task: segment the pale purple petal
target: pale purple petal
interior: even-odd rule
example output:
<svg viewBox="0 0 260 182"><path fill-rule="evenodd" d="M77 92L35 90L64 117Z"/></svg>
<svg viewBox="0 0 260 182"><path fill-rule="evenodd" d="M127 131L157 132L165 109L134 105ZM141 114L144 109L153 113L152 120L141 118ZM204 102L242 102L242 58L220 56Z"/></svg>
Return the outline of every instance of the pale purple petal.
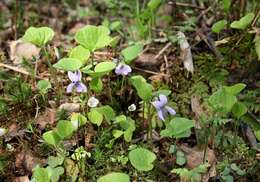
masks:
<svg viewBox="0 0 260 182"><path fill-rule="evenodd" d="M71 93L75 84L74 83L70 83L67 87L67 93Z"/></svg>
<svg viewBox="0 0 260 182"><path fill-rule="evenodd" d="M87 91L87 87L84 85L86 84L84 84L80 82L81 83L77 83L76 88L77 92L86 92Z"/></svg>
<svg viewBox="0 0 260 182"><path fill-rule="evenodd" d="M163 106L166 105L168 101L167 102L167 97L166 96L161 94L160 96L159 94L159 100Z"/></svg>
<svg viewBox="0 0 260 182"><path fill-rule="evenodd" d="M162 120L165 121L163 110L158 110L157 113L158 117Z"/></svg>
<svg viewBox="0 0 260 182"><path fill-rule="evenodd" d="M162 107L163 106L160 101L156 100L157 101L152 102L152 105L158 110L160 110Z"/></svg>
<svg viewBox="0 0 260 182"><path fill-rule="evenodd" d="M82 75L80 71L79 70L74 73L70 71L68 71L68 76L72 83L73 82L77 82L81 80Z"/></svg>
<svg viewBox="0 0 260 182"><path fill-rule="evenodd" d="M120 64L116 67L115 72L117 75L128 75L128 72L129 74L132 70L130 66L122 64Z"/></svg>
<svg viewBox="0 0 260 182"><path fill-rule="evenodd" d="M129 74L132 70L130 66L126 65L124 65L122 69L122 74L124 75L128 75L128 72Z"/></svg>
<svg viewBox="0 0 260 182"><path fill-rule="evenodd" d="M165 107L165 108L170 115L175 115L176 113L176 111L170 107L168 106Z"/></svg>

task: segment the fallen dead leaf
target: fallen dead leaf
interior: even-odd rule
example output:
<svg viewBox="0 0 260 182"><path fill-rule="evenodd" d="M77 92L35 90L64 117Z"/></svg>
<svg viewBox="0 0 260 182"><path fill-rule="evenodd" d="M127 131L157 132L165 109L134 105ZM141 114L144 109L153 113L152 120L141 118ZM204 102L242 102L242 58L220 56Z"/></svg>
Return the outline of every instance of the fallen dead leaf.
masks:
<svg viewBox="0 0 260 182"><path fill-rule="evenodd" d="M180 32L178 32L177 36L178 36L181 52L181 59L183 60L184 68L188 71L192 73L194 72L193 59L192 57L191 48L184 33Z"/></svg>
<svg viewBox="0 0 260 182"><path fill-rule="evenodd" d="M184 145L181 145L180 147L186 155L187 162L186 166L190 169L192 169L203 163L204 150L202 149L200 149L196 146L192 148L188 147ZM214 151L209 148L207 148L205 157L205 161L211 165L213 165L216 161L216 157L214 153Z"/></svg>
<svg viewBox="0 0 260 182"><path fill-rule="evenodd" d="M186 167L190 169L192 169L202 164L203 164L204 149L201 149L196 146L192 148L189 147L185 145L181 145L180 147L185 154L187 161ZM210 167L207 173L203 174L202 175L202 182L207 182L209 178L216 176L216 170L215 165L216 161L216 157L214 153L214 151L209 148L207 148L205 158L205 162L207 162L210 166ZM182 182L187 182L185 181L184 181Z"/></svg>
<svg viewBox="0 0 260 182"><path fill-rule="evenodd" d="M22 151L18 153L15 157L16 158L15 161L15 166L19 171L23 171L31 173L33 168L38 164L40 163L41 164L45 163L46 161L41 160L35 157L28 151L22 150Z"/></svg>
<svg viewBox="0 0 260 182"><path fill-rule="evenodd" d="M34 57L38 57L40 52L40 48L36 47L34 44L27 42L23 42L22 40L19 40L15 41L11 41L9 45L10 47L10 59L12 60L14 64L21 64L23 58L28 59L32 59Z"/></svg>
<svg viewBox="0 0 260 182"><path fill-rule="evenodd" d="M65 104L61 104L59 107L59 109L62 109L68 112L72 112L70 113L75 112L79 112L80 108L80 104L78 103L63 103Z"/></svg>
<svg viewBox="0 0 260 182"><path fill-rule="evenodd" d="M159 62L156 58L155 60L155 55L150 53L142 53L144 54L140 54L136 60L134 61L136 62L134 62L136 66L141 67L145 67L158 66L160 64L160 60Z"/></svg>
<svg viewBox="0 0 260 182"><path fill-rule="evenodd" d="M29 177L27 176L18 176L20 177L16 177L14 182L30 182Z"/></svg>
<svg viewBox="0 0 260 182"><path fill-rule="evenodd" d="M199 122L201 118L201 116L206 116L208 115L206 110L202 105L200 101L200 98L196 96L193 95L191 98L191 107L192 111L194 114L195 115L194 118L196 122L196 126L194 126L198 129L202 128L201 127Z"/></svg>
<svg viewBox="0 0 260 182"><path fill-rule="evenodd" d="M53 126L55 123L57 119L56 116L56 109L46 108L46 110L41 114L37 117L35 123L38 125L41 130L45 129L45 127L48 123L49 124Z"/></svg>

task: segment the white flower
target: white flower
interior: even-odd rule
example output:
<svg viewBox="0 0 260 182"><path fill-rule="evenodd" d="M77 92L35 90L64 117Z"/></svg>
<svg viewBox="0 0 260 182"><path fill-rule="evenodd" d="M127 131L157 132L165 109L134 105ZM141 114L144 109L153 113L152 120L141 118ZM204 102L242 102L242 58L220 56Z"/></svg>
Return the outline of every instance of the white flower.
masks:
<svg viewBox="0 0 260 182"><path fill-rule="evenodd" d="M97 106L99 104L99 100L94 97L90 97L87 103L88 106L92 108Z"/></svg>
<svg viewBox="0 0 260 182"><path fill-rule="evenodd" d="M128 108L129 111L131 112L136 110L136 105L135 104L131 104Z"/></svg>
<svg viewBox="0 0 260 182"><path fill-rule="evenodd" d="M0 137L6 134L7 130L4 128L0 128Z"/></svg>

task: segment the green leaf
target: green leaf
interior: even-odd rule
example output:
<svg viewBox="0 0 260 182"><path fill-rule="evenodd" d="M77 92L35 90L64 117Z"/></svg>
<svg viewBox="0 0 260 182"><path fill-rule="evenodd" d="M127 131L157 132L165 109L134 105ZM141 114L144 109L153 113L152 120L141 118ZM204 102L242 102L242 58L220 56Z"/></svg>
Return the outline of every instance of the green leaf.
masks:
<svg viewBox="0 0 260 182"><path fill-rule="evenodd" d="M33 170L33 177L34 181L39 182L50 182L51 180L51 174L44 168L42 168L38 166L36 166Z"/></svg>
<svg viewBox="0 0 260 182"><path fill-rule="evenodd" d="M236 103L235 103L232 109L232 113L233 113L235 117L239 119L240 117L247 113L247 107L242 102L238 102Z"/></svg>
<svg viewBox="0 0 260 182"><path fill-rule="evenodd" d="M51 83L47 80L40 80L37 84L37 88L40 92L45 94L46 92L47 94L47 90L51 88Z"/></svg>
<svg viewBox="0 0 260 182"><path fill-rule="evenodd" d="M113 70L116 66L116 64L112 62L108 61L104 61L106 62L102 62L96 65L94 69L95 73L99 74L100 75L104 75L108 73Z"/></svg>
<svg viewBox="0 0 260 182"><path fill-rule="evenodd" d="M118 130L113 130L112 135L113 133L114 138L116 138L116 139L120 137L124 134L124 131Z"/></svg>
<svg viewBox="0 0 260 182"><path fill-rule="evenodd" d="M179 165L184 165L186 163L186 159L183 152L179 150L178 150L176 154L176 163Z"/></svg>
<svg viewBox="0 0 260 182"><path fill-rule="evenodd" d="M64 174L64 168L60 166L59 167L53 168L51 168L52 173L51 174L51 181L54 182L58 182L60 178L61 175ZM48 166L47 168L49 168Z"/></svg>
<svg viewBox="0 0 260 182"><path fill-rule="evenodd" d="M74 71L78 70L81 66L83 66L82 62L78 59L72 58L63 58L61 59L55 64L52 66L58 69L59 69L67 71Z"/></svg>
<svg viewBox="0 0 260 182"><path fill-rule="evenodd" d="M102 106L94 109L96 110L103 115L104 115L105 118L107 122L110 122L113 118L114 120L115 114L115 113L112 107L111 107L107 105L104 106Z"/></svg>
<svg viewBox="0 0 260 182"><path fill-rule="evenodd" d="M94 109L93 109L88 113L88 117L89 119L92 123L98 125L96 126L100 126L103 120L103 115L96 110Z"/></svg>
<svg viewBox="0 0 260 182"><path fill-rule="evenodd" d="M224 11L228 11L230 7L231 3L231 0L222 0L222 7Z"/></svg>
<svg viewBox="0 0 260 182"><path fill-rule="evenodd" d="M232 170L234 170L238 175L242 176L246 174L245 171L241 170L235 163L232 163L230 166Z"/></svg>
<svg viewBox="0 0 260 182"><path fill-rule="evenodd" d="M260 130L256 131L254 131L254 133L256 137L257 140L260 141Z"/></svg>
<svg viewBox="0 0 260 182"><path fill-rule="evenodd" d="M138 75L136 76L132 76L130 79L131 83L135 88L137 91L138 96L143 100L145 101L149 101L150 98L151 100L152 94L152 85L148 84L144 78L142 76Z"/></svg>
<svg viewBox="0 0 260 182"><path fill-rule="evenodd" d="M155 11L160 5L162 1L163 0L150 0L147 5L147 6L150 10Z"/></svg>
<svg viewBox="0 0 260 182"><path fill-rule="evenodd" d="M114 172L109 174L108 174L99 178L97 181L98 182L130 182L130 177L126 174L118 172Z"/></svg>
<svg viewBox="0 0 260 182"><path fill-rule="evenodd" d="M258 35L257 34L254 40L255 45L255 49L258 57L258 60L260 60L260 36Z"/></svg>
<svg viewBox="0 0 260 182"><path fill-rule="evenodd" d="M60 120L58 123L56 129L57 127L57 134L63 139L68 138L72 135L74 131L74 127L70 121L64 120Z"/></svg>
<svg viewBox="0 0 260 182"><path fill-rule="evenodd" d="M101 92L103 88L103 84L101 78L99 77L96 77L92 78L92 79L89 84L91 90L92 90L97 93Z"/></svg>
<svg viewBox="0 0 260 182"><path fill-rule="evenodd" d="M43 134L43 138L46 143L53 145L57 145L61 140L60 136L54 131L50 130L52 131L48 131Z"/></svg>
<svg viewBox="0 0 260 182"><path fill-rule="evenodd" d="M225 20L221 20L213 24L212 29L213 32L218 33L224 28L226 27L227 23L227 21Z"/></svg>
<svg viewBox="0 0 260 182"><path fill-rule="evenodd" d="M124 58L126 63L129 64L141 53L143 49L143 45L141 44L136 44L132 46L130 46L122 50L121 53L122 54Z"/></svg>
<svg viewBox="0 0 260 182"><path fill-rule="evenodd" d="M77 46L71 50L69 56L70 58L74 58L80 60L84 66L86 64L90 56L90 51L79 45L80 46Z"/></svg>
<svg viewBox="0 0 260 182"><path fill-rule="evenodd" d="M110 26L109 26L112 31L117 31L121 29L122 25L123 24L119 21L115 21L111 23Z"/></svg>
<svg viewBox="0 0 260 182"><path fill-rule="evenodd" d="M108 46L111 41L112 38L109 36L109 32L110 33L108 28L104 26L96 26L88 25L84 27L77 32L75 38L76 42L77 42L84 47L92 52L93 52L98 49Z"/></svg>
<svg viewBox="0 0 260 182"><path fill-rule="evenodd" d="M48 165L53 168L63 164L64 158L63 156L59 155L55 157L53 156L49 156L48 159Z"/></svg>
<svg viewBox="0 0 260 182"><path fill-rule="evenodd" d="M74 128L74 130L76 130L80 127L86 124L87 122L87 118L83 115L79 113L72 113L71 118L71 122Z"/></svg>
<svg viewBox="0 0 260 182"><path fill-rule="evenodd" d="M236 29L240 29L242 30L246 28L247 28L248 25L250 25L254 18L255 14L253 13L249 13L243 17L239 20L237 21L233 21L230 26L232 26L230 27Z"/></svg>
<svg viewBox="0 0 260 182"><path fill-rule="evenodd" d="M220 112L225 114L231 111L232 108L237 101L237 99L234 95L230 94L224 89L219 89L219 90L212 94L209 99L208 101L210 106L214 109L215 112Z"/></svg>
<svg viewBox="0 0 260 182"><path fill-rule="evenodd" d="M236 84L232 86L225 86L223 87L227 93L232 95L236 95L242 91L246 86L246 85L242 83L237 83L239 84Z"/></svg>
<svg viewBox="0 0 260 182"><path fill-rule="evenodd" d="M168 137L173 137L178 138L189 137L191 133L191 128L195 126L195 122L193 120L185 119L187 118L175 117L177 118L173 118L169 123L166 123L166 129L165 129L160 132L161 136Z"/></svg>
<svg viewBox="0 0 260 182"><path fill-rule="evenodd" d="M153 165L154 160L155 162L156 156L153 152L152 152L144 148L137 148L129 152L129 159L133 167L140 171L148 171L152 170L154 166Z"/></svg>
<svg viewBox="0 0 260 182"><path fill-rule="evenodd" d="M47 27L41 27L37 28L35 27L31 27L27 29L22 39L28 42L30 42L38 46L44 46L47 42L51 41L54 35L54 31L51 28Z"/></svg>

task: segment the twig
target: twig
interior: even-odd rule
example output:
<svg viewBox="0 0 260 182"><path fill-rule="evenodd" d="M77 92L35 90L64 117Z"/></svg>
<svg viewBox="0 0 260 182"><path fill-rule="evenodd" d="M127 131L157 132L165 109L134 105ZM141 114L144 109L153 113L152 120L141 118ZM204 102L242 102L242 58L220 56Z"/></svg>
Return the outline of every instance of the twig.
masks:
<svg viewBox="0 0 260 182"><path fill-rule="evenodd" d="M140 69L142 68L132 67L133 69L147 73L155 75L159 75L167 77L171 76L170 75L159 73L148 70Z"/></svg>
<svg viewBox="0 0 260 182"><path fill-rule="evenodd" d="M168 3L168 4L172 5L170 4L175 4L177 6L187 7L194 8L202 10L206 9L202 7L200 7L192 4L177 2L172 2L172 1Z"/></svg>
<svg viewBox="0 0 260 182"><path fill-rule="evenodd" d="M6 64L0 63L0 67L2 67L12 70L16 72L18 72L25 75L31 76L30 73L17 67L11 66ZM44 79L42 77L36 76L37 79Z"/></svg>
<svg viewBox="0 0 260 182"><path fill-rule="evenodd" d="M171 45L171 42L170 42L166 44L158 53L154 58L154 59L158 59Z"/></svg>

